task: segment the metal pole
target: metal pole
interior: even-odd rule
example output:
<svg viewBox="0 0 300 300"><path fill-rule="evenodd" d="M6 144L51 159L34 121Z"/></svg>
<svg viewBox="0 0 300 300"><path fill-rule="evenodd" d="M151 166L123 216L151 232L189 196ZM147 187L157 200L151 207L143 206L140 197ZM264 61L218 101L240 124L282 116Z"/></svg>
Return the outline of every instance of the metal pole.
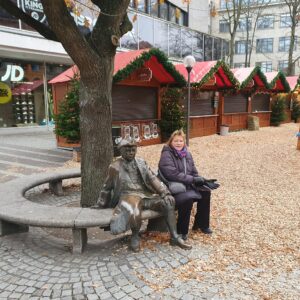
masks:
<svg viewBox="0 0 300 300"><path fill-rule="evenodd" d="M189 135L190 127L190 72L192 71L187 69L188 73L188 91L187 108L187 121L186 119L187 125L186 142L187 146L189 146L189 137L190 133Z"/></svg>
<svg viewBox="0 0 300 300"><path fill-rule="evenodd" d="M44 98L45 114L46 125L48 130L49 130L49 111L48 100L47 83L47 75L46 68L46 64L45 62L43 63L44 69L43 77L44 93Z"/></svg>

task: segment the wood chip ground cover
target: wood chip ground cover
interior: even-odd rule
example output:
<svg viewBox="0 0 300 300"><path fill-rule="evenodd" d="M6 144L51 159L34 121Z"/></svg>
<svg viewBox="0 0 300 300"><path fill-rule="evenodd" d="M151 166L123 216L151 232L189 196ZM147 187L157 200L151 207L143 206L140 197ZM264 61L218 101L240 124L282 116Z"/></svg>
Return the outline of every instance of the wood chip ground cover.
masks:
<svg viewBox="0 0 300 300"><path fill-rule="evenodd" d="M193 252L202 247L209 247L209 257L205 261L201 258L192 259L186 264L173 269L171 273L168 269L150 270L152 280L144 278L150 286L159 291L171 286L175 280L186 281L221 282L225 289L218 292L220 298L230 295L230 291L239 290L244 287L245 299L300 299L300 180L300 151L296 150L297 139L294 135L298 132L299 124L290 123L275 127L262 128L258 131L243 131L231 133L226 136L215 135L190 139L190 149L200 174L207 178L217 178L222 187L212 193L211 226L214 232L212 236L208 236L191 231L189 239L193 245ZM146 160L155 171L162 147L162 144L138 148L138 155ZM156 243L167 243L168 239L164 235L158 234L143 239L143 247L154 249ZM290 287L287 295L285 287ZM278 285L273 283L283 281Z"/></svg>

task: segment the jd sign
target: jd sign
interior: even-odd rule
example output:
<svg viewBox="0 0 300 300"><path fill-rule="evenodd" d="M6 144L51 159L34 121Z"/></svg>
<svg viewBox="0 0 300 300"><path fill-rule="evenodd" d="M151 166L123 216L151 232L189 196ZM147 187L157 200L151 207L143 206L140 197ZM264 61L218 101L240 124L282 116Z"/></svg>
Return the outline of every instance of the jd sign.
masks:
<svg viewBox="0 0 300 300"><path fill-rule="evenodd" d="M5 73L0 79L0 81L8 81L6 80L15 81L21 81L24 77L24 71L22 67L21 66L13 65L7 65L7 68Z"/></svg>

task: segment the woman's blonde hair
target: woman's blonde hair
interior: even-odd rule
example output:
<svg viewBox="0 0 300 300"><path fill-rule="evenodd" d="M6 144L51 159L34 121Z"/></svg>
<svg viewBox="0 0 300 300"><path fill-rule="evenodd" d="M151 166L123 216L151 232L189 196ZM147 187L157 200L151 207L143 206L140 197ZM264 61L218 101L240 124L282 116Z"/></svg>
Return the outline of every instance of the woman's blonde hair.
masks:
<svg viewBox="0 0 300 300"><path fill-rule="evenodd" d="M171 146L171 144L173 140L175 137L176 136L180 136L182 137L184 141L184 145L186 145L185 133L184 133L183 129L178 129L180 130L175 130L171 135L169 139L166 144L169 146Z"/></svg>

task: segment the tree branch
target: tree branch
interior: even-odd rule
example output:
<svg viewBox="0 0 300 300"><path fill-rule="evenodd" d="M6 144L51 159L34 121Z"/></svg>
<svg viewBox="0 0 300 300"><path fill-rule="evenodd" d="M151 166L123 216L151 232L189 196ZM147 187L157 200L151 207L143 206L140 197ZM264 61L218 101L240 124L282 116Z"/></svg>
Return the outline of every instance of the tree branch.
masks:
<svg viewBox="0 0 300 300"><path fill-rule="evenodd" d="M17 7L16 5L9 0L0 0L0 7L1 7L6 10L9 14L17 18L18 19L20 19L25 23L30 26L47 39L55 41L59 41L55 33L47 26L42 23L41 23L30 16Z"/></svg>
<svg viewBox="0 0 300 300"><path fill-rule="evenodd" d="M56 34L59 40L67 52L80 69L88 64L92 65L96 61L98 56L89 45L86 39L80 32L73 18L70 14L65 4L64 0L41 0L50 27Z"/></svg>

